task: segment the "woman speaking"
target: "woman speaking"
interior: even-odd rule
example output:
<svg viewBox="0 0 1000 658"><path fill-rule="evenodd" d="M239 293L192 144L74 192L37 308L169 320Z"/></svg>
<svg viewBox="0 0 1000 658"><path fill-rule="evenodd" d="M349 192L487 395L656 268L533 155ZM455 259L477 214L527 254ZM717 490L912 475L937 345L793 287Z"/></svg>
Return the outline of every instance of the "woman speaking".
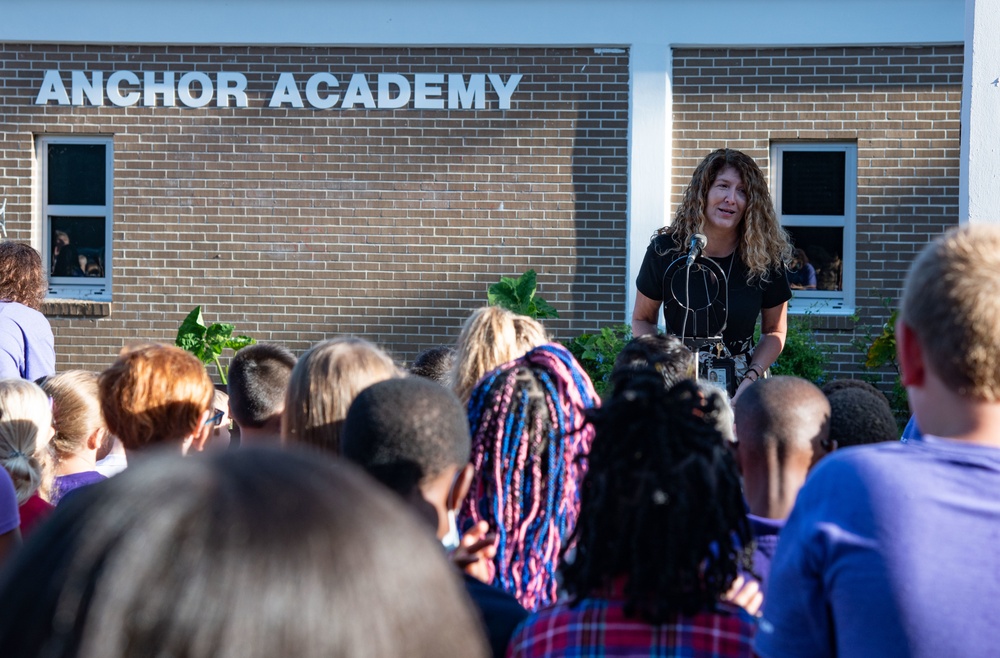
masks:
<svg viewBox="0 0 1000 658"><path fill-rule="evenodd" d="M730 394L736 398L744 388L761 376L782 351L786 334L787 302L792 297L785 269L791 257L791 246L777 219L765 179L754 160L740 151L720 148L707 156L696 168L672 224L658 230L651 240L637 278L637 294L632 319L634 336L656 333L661 305L668 332L694 342L701 359L700 373L726 374ZM759 315L761 319L760 341L754 346L753 333ZM701 236L708 239L699 250Z"/></svg>

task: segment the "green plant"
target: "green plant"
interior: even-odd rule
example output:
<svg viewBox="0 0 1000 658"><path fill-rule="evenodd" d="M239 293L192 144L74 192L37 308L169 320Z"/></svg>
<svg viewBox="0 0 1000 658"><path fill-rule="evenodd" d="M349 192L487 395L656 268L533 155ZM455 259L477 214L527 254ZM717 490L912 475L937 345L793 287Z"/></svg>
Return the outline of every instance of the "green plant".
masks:
<svg viewBox="0 0 1000 658"><path fill-rule="evenodd" d="M622 349L632 338L631 326L624 324L602 328L598 334L581 334L566 346L584 368L590 377L598 394L603 395L609 386L611 373L618 354Z"/></svg>
<svg viewBox="0 0 1000 658"><path fill-rule="evenodd" d="M901 427L905 424L909 417L910 412L906 390L902 384L898 364L896 360L896 349L895 326L898 316L898 309L893 309L888 319L882 326L881 333L875 337L867 327L863 328L863 338L857 338L851 343L863 353L865 357L863 367L874 376L874 371L881 369L886 366L890 366L894 374L892 390L888 398L894 414ZM891 298L884 298L883 305L888 309L892 303Z"/></svg>
<svg viewBox="0 0 1000 658"><path fill-rule="evenodd" d="M773 375L794 375L808 380L818 385L822 385L828 379L829 349L826 345L818 341L813 331L811 315L789 315L785 344L783 350L770 369Z"/></svg>
<svg viewBox="0 0 1000 658"><path fill-rule="evenodd" d="M488 304L496 305L518 314L527 316L534 319L559 318L558 311L540 297L536 296L537 278L535 270L529 269L518 278L502 277L499 282L490 286L488 290Z"/></svg>
<svg viewBox="0 0 1000 658"><path fill-rule="evenodd" d="M197 306L184 319L178 330L175 344L196 356L206 365L214 362L223 385L228 384L227 376L228 368L223 368L219 359L224 349L231 349L235 351L257 342L253 338L243 335L233 336L234 325L221 323L214 323L209 326L205 325L202 314L201 307Z"/></svg>

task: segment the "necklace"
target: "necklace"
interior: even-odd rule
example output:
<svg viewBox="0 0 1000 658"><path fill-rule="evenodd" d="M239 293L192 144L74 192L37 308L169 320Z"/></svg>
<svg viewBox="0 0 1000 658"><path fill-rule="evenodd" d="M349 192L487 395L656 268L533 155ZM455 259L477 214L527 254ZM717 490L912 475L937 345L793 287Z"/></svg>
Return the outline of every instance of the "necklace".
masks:
<svg viewBox="0 0 1000 658"><path fill-rule="evenodd" d="M734 248L734 251L729 255L730 261L726 274L727 286L727 291L730 287L731 275L734 263L736 259L737 252ZM718 264L721 270L720 260L723 260L726 256L721 259L717 259L713 257L709 257Z"/></svg>

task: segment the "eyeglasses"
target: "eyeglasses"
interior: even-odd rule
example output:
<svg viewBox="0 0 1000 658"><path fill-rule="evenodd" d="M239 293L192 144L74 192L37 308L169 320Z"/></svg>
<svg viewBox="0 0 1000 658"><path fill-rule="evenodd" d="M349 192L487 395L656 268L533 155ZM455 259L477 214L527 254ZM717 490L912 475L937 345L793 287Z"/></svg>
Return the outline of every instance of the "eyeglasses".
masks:
<svg viewBox="0 0 1000 658"><path fill-rule="evenodd" d="M214 414L210 417L209 417L205 423L205 425L211 425L216 427L220 426L225 415L224 410L216 410Z"/></svg>

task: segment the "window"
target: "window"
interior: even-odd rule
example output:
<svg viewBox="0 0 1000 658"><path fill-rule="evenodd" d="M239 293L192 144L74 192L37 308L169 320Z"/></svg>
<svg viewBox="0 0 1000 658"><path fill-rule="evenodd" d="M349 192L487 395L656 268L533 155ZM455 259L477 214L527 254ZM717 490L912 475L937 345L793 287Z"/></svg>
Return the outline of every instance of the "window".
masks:
<svg viewBox="0 0 1000 658"><path fill-rule="evenodd" d="M777 214L782 225L791 236L796 255L789 277L793 287L793 298L790 304L790 311L801 313L812 312L848 314L854 311L856 244L855 238L857 149L855 144L831 143L776 143L771 146L772 179Z"/></svg>
<svg viewBox="0 0 1000 658"><path fill-rule="evenodd" d="M49 273L49 296L81 299L110 300L111 282L113 170L112 143L111 138L41 137L37 146L40 177L41 239L43 262Z"/></svg>

